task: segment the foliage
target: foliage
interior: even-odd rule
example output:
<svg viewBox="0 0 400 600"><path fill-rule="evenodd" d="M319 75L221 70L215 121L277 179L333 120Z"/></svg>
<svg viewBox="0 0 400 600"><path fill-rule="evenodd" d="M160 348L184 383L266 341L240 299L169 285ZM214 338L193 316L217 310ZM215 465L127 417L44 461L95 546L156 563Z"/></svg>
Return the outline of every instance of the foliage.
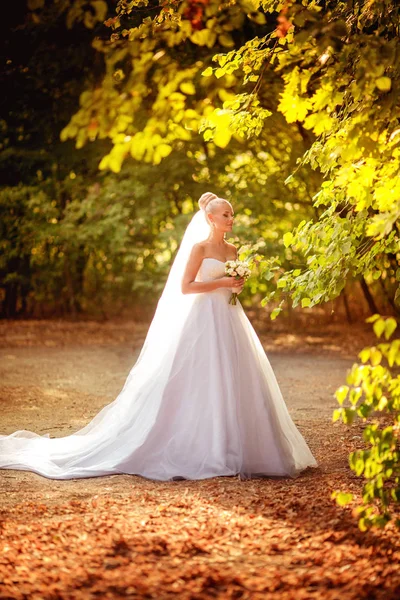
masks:
<svg viewBox="0 0 400 600"><path fill-rule="evenodd" d="M168 167L162 171L167 197L177 184L178 207L190 206L206 186L233 200L238 215L235 228L236 242L248 241L259 255L259 269L245 292L276 306L272 314L275 319L290 298L294 305L312 306L338 296L349 279L358 278L390 301L392 310L397 310L399 245L397 179L396 87L397 52L393 27L399 12L388 3L384 12L364 4L300 2L217 2L119 2L116 12L105 21L112 34L100 26L106 3L71 0L55 3L41 0L30 2L30 21L14 30L16 56L19 51L18 30L29 40L26 59L7 70L8 99L0 159L0 167L9 186L19 182L40 187L42 181L62 186L72 172L85 178L86 190L102 180L95 167L117 174L136 163L135 172L151 173L148 192L164 161ZM186 174L178 174L170 166L185 164ZM67 117L80 101L80 107L68 124ZM69 33L83 42L75 47ZM97 19L94 28L86 12ZM72 140L80 151L71 153ZM157 165L149 172L146 165Z"/></svg>
<svg viewBox="0 0 400 600"><path fill-rule="evenodd" d="M395 24L400 22L398 6L391 2L382 5L359 2L350 7L345 2L323 12L317 7L294 13L293 23L301 29L286 53L280 53L278 71L282 74L285 84L279 107L289 122L295 119L314 132L316 139L301 161L321 170L325 180L315 198L314 206L325 208L317 222L302 223L292 234L288 233L285 240L286 246L301 249L306 262L306 268L285 273L278 281L278 287L292 297L295 305L301 301L303 306L312 306L339 294L349 276L367 278L370 282L381 278L390 291L394 309L399 310L400 302L397 268L400 257L399 219L400 215L400 197L396 186L399 171L397 87L400 81L400 60Z"/></svg>
<svg viewBox="0 0 400 600"><path fill-rule="evenodd" d="M231 142L247 144L246 139L267 138L269 119L279 111L284 116L287 136L300 131L305 144L303 156L286 181L292 183L303 178L302 171L307 165L322 175L322 186L312 196L317 218L314 222L307 219L295 231L288 229L284 242L288 250L285 262L298 255L301 259L294 269L288 271L278 255L265 264L266 279L274 268L276 288L263 301L292 299L294 305L311 306L336 297L350 278L360 278L370 284L381 277L383 293L389 297L393 310L399 310L399 288L396 275L400 247L399 230L400 203L397 176L399 169L397 87L400 81L397 38L400 10L396 3L328 2L321 5L313 0L282 2L236 1L224 4L211 0L207 2L165 2L150 7L140 2L119 2L116 16L107 21L113 32L110 41L97 41L96 46L105 56L107 71L101 85L85 92L81 99L81 107L63 132L63 138L76 138L77 147L92 139L108 137L114 146L101 162L101 167L118 171L126 157L158 163L174 149L197 139L200 133L208 147L227 147ZM273 11L280 11L277 27Z"/></svg>
<svg viewBox="0 0 400 600"><path fill-rule="evenodd" d="M6 294L4 302L7 315L10 294L23 296L27 312L32 314L38 304L43 312L50 309L75 314L83 308L90 298L95 297L96 307L101 307L105 289L117 295L118 274L122 271L121 260L128 235L126 219L127 208L120 203L109 203L110 191L102 196L95 187L86 192L82 182L69 177L64 181L60 182L56 191L51 181L45 181L39 186L17 186L3 189L0 195L2 223L2 263L0 269ZM57 194L68 198L62 207ZM21 274L22 265L25 269L23 278Z"/></svg>
<svg viewBox="0 0 400 600"><path fill-rule="evenodd" d="M206 60L211 57L215 47L222 49L235 45L233 34L240 34L247 18L242 7L234 3L225 5L225 9L215 0L205 3L176 3L174 8L164 2L159 14L150 7L148 12L135 12L135 3L120 3L118 16L108 20L109 26L120 31L111 35L111 41L97 39L94 47L105 55L106 72L101 85L85 91L80 98L81 107L62 132L62 139L75 138L78 148L90 140L109 138L113 146L111 152L104 157L100 164L101 169L108 168L116 172L120 170L122 163L128 156L157 164L175 148L181 148L184 142L200 140L198 131L204 118L209 116L211 121L205 128L205 140L212 131L213 143L220 148L225 148L233 136L228 127L229 116L225 117L224 112L215 112L212 105L214 101L234 99L235 76L226 77L223 85L216 86L211 78L202 78L201 74ZM269 112L255 106L256 113L264 116ZM128 18L131 26L124 27L123 22ZM257 19L250 22L257 26Z"/></svg>
<svg viewBox="0 0 400 600"><path fill-rule="evenodd" d="M377 239L366 236L366 228L368 221L368 214L366 210L345 215L337 214L333 203L324 212L317 223L303 220L294 231L285 233L283 240L286 247L295 250L301 257L299 267L285 271L277 281L278 294L282 297L290 295L294 306L310 307L338 296L343 289L349 277L363 277L372 283L383 276L393 298L398 303L400 299L398 285L399 279L398 262L400 258L399 239L397 231L393 229L385 238Z"/></svg>
<svg viewBox="0 0 400 600"><path fill-rule="evenodd" d="M96 170L101 158L111 148L107 138L86 145L75 152L70 141L59 142L59 134L83 93L102 87L104 72L103 53L88 47L93 33L75 20L70 31L66 26L67 9L73 1L54 4L47 2L36 7L22 24L15 18L15 28L4 42L10 65L4 77L5 90L4 117L0 154L4 218L4 249L2 279L3 297L3 315L32 314L53 310L62 312L97 309L118 297L121 303L137 302L144 293L150 301L156 301L180 235L203 190L209 188L233 201L237 215L233 240L238 246L246 239L264 256L277 255L285 269L291 266L281 239L286 230L312 215L311 197L318 189L320 177L309 168L281 194L285 181L308 146L308 140L279 113L272 113L258 139L231 138L229 146L222 148L191 130L190 139L177 141L173 152L156 165L128 157L118 173ZM98 215L112 202L118 203L113 215L121 221L112 231L105 225L112 242L118 229L133 263L124 267L116 251L110 250L108 240L92 222L94 207L89 207L88 198L99 203ZM256 301L272 289L273 281L259 277L255 275L240 297L247 304L255 294ZM125 194L128 188L144 207L150 201L153 208L140 214L140 228L135 227L135 233L126 237L126 218L136 220L136 213ZM113 78L117 98L126 92L126 98L135 98L144 125L148 114L147 101ZM201 71L205 66L193 64L194 55L190 48L174 56L176 69L185 61L198 70L198 81L202 81ZM28 196L43 200L43 214L58 220L49 227L46 216L32 212L28 205ZM35 232L35 241L7 239L13 230L22 233L27 225ZM12 258L20 244L28 247L25 258L17 263ZM108 259L99 263L113 265L104 270L95 267L103 243L102 253ZM103 44L112 58L115 49L105 40L97 40L94 45ZM23 205L23 216L11 212L13 202ZM137 58L142 50L139 41L134 59L138 74L141 68ZM64 264L66 255L59 256L65 243L69 248L67 269ZM201 46L205 57L211 58L214 49ZM216 100L227 91L222 87L214 90ZM78 219L71 222L71 214L77 215L79 202L83 207ZM277 96L276 82L270 80L272 96ZM155 75L155 61L146 56L152 66L149 72ZM187 93L194 82L181 82ZM164 259L156 258L161 248L165 251ZM161 67L158 76L168 77ZM96 303L93 302L93 284L96 290ZM119 115L110 103L114 118ZM72 239L79 230L79 241ZM90 239L90 248L86 244L87 235ZM146 232L144 241L140 230Z"/></svg>
<svg viewBox="0 0 400 600"><path fill-rule="evenodd" d="M89 188L97 176L98 157L105 147L87 148L77 157L71 143L63 144L59 138L60 130L75 109L83 83L96 77L99 68L96 52L89 46L93 33L76 23L69 31L65 22L65 11L72 2L30 2L27 11L21 2L9 6L7 25L0 42L6 60L2 75L2 118L0 122L0 196L2 251L0 272L1 316L12 317L18 314L41 314L41 301L44 312L56 307L62 312L76 311L79 304L77 290L81 288L81 275L84 258L79 255L78 244L68 257L68 269L64 246L73 247L75 231L73 227L65 228L59 241L59 230L63 222L63 214L72 196L75 202L84 197L82 180Z"/></svg>
<svg viewBox="0 0 400 600"><path fill-rule="evenodd" d="M145 296L150 305L159 295L172 258L193 209L191 198L180 198L179 189L180 185L195 197L199 195L198 183L178 179L188 173L186 157L179 160L175 157L173 164L166 161L159 170L161 177L150 184L153 167L140 165L125 169L118 175L106 174L89 183L83 175L72 172L63 180L56 183L50 178L36 185L3 187L0 193L0 209L2 228L2 255L0 270L2 285L6 291L3 310L7 314L10 294L24 297L24 310L31 314L54 311L75 314L82 311L107 314L111 305L114 311L138 302ZM174 180L175 187L165 190L165 183Z"/></svg>
<svg viewBox="0 0 400 600"><path fill-rule="evenodd" d="M383 334L386 341L375 346L364 348L359 355L363 365L354 364L347 377L347 384L340 387L335 394L340 407L334 411L333 421L341 420L347 424L353 423L355 419L359 418L365 421L371 416L375 417L374 421L367 424L363 432L364 441L369 445L368 449L353 451L349 457L350 468L359 476L363 476L366 481L363 490L361 506L357 510L360 530L373 526L384 526L391 518L391 507L397 505L400 501L400 375L390 370L400 366L400 339L389 340L397 326L396 320L392 318L385 319L376 314L367 320L373 323L374 331L379 339ZM332 495L341 506L353 501L353 494L336 492ZM389 417L391 422L381 427L377 418L379 414ZM400 528L400 518L395 522ZM383 360L387 365L382 364Z"/></svg>
<svg viewBox="0 0 400 600"><path fill-rule="evenodd" d="M87 29L93 29L98 23L103 23L106 18L108 11L108 4L106 0L59 0L55 3L48 0L27 0L27 4L28 8L31 12L31 17L34 23L36 24L54 19L54 15L64 17L67 28L71 30L76 23L82 23Z"/></svg>

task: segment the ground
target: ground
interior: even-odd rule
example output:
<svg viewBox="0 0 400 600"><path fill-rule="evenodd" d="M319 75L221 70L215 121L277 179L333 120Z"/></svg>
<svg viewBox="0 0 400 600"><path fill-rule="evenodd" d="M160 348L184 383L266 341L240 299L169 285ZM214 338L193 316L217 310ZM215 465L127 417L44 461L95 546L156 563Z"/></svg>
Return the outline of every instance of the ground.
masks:
<svg viewBox="0 0 400 600"><path fill-rule="evenodd" d="M225 598L297 600L306 599L396 599L400 597L400 541L393 525L365 533L358 530L353 507L339 507L329 498L334 489L350 489L359 499L362 482L348 468L347 457L350 450L362 446L362 425L350 427L331 423L335 389L344 382L346 371L359 351L371 338L364 327L352 330L332 324L300 328L294 332L285 325L267 326L255 316L254 321L275 372L293 419L305 437L320 466L302 473L298 478L240 480L236 477L223 477L200 481L153 482L137 476L119 475L79 480L53 481L28 472L0 470L0 599L152 598L158 600L175 597L184 599ZM1 434L23 429L58 437L79 429L118 394L142 344L148 326L129 322L11 321L0 323L0 372Z"/></svg>

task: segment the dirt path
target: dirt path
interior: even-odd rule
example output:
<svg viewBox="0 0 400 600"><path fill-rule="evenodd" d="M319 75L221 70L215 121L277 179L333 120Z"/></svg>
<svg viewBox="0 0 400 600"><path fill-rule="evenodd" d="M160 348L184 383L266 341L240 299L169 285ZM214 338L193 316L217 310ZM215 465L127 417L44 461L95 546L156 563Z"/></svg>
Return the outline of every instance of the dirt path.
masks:
<svg viewBox="0 0 400 600"><path fill-rule="evenodd" d="M397 598L400 587L395 558L400 559L400 547L391 525L383 532L360 533L349 508L338 508L330 499L330 491L341 488L360 493L360 483L347 468L347 453L361 443L361 427L347 428L330 422L334 406L333 391L344 382L346 370L352 363L354 340L346 342L345 333L327 330L304 335L281 331L260 333L291 414L319 462L319 467L293 480L253 480L245 482L233 477L191 482L152 482L136 476L117 476L55 482L27 472L0 471L2 533L0 539L0 598L171 598L324 598ZM1 434L26 429L61 437L79 429L118 394L142 344L147 327L128 323L107 323L19 322L1 324L0 371ZM359 342L368 334L360 330Z"/></svg>

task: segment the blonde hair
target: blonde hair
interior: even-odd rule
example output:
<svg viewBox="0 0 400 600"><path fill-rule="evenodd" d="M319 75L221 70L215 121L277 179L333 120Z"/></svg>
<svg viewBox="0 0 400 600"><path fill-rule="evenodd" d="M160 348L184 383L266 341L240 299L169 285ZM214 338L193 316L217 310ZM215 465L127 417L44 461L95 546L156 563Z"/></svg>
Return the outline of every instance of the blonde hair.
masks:
<svg viewBox="0 0 400 600"><path fill-rule="evenodd" d="M204 210L206 214L213 212L217 205L224 203L230 203L226 199L218 197L216 194L209 192L205 192L200 198L198 202L200 209Z"/></svg>
<svg viewBox="0 0 400 600"><path fill-rule="evenodd" d="M207 193L202 194L198 202L200 209L206 211L207 206L208 206L211 201L217 198L216 194L209 192L205 192Z"/></svg>

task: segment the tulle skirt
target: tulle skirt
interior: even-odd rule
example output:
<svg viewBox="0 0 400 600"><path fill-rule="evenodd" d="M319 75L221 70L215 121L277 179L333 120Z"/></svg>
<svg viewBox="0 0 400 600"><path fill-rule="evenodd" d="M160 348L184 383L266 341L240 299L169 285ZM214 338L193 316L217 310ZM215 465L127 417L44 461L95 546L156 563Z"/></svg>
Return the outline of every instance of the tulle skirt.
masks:
<svg viewBox="0 0 400 600"><path fill-rule="evenodd" d="M307 444L291 419L271 366L259 340L239 301L235 307L228 303L229 290L219 288L213 292L198 294L184 300L184 306L170 307L170 320L166 319L163 336L158 331L150 331L138 359L117 398L103 409L82 429L66 437L52 438L23 430L8 436L0 436L0 468L29 470L49 478L60 479L82 478L120 473L133 474L156 480L168 480L176 478L195 479L239 475L245 478L260 476L297 476L305 467L318 465ZM176 334L173 325L179 317L184 320L182 326ZM179 309L180 315L172 314Z"/></svg>

